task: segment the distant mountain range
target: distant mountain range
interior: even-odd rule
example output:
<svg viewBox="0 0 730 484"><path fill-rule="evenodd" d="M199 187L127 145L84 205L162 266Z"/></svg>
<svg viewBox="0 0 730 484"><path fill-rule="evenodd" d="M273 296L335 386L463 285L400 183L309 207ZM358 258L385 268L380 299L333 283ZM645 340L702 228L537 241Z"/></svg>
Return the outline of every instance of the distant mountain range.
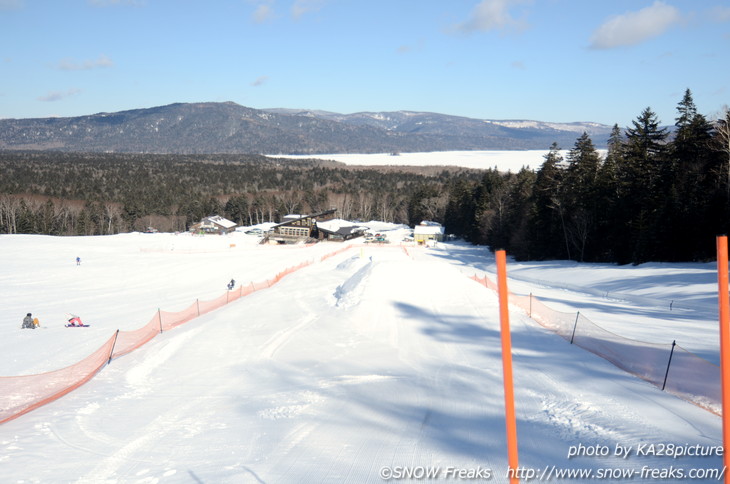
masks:
<svg viewBox="0 0 730 484"><path fill-rule="evenodd" d="M554 141L563 149L573 148L577 138L585 131L590 135L597 148L605 147L612 127L591 122L560 123L520 120L484 120L433 113L404 111L340 114L331 112L288 109L253 109L230 102L218 103L178 103L165 106L75 117L57 118L0 119L0 150L47 150L97 152L183 153L310 154L448 151L455 150L507 150L548 149Z"/></svg>

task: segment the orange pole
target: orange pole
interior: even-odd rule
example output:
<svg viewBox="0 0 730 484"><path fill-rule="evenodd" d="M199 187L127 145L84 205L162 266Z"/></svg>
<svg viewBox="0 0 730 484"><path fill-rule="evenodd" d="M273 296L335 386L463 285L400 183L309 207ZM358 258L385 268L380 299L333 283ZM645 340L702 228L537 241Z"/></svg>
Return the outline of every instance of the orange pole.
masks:
<svg viewBox="0 0 730 484"><path fill-rule="evenodd" d="M727 354L730 349L730 301L728 269L728 243L727 236L717 236L718 291L719 303L720 343L721 369L722 418L723 428L723 444L725 449L730 449L730 407L730 359ZM724 452L724 459L725 470L730 469L730 452ZM725 472L724 483L730 484L730 476Z"/></svg>
<svg viewBox="0 0 730 484"><path fill-rule="evenodd" d="M507 436L509 475L511 484L519 483L518 470L518 454L517 435L515 411L512 366L511 338L509 320L508 296L506 268L506 254L504 250L495 251L497 266L499 303L500 307L500 321L502 356L505 405L505 412Z"/></svg>

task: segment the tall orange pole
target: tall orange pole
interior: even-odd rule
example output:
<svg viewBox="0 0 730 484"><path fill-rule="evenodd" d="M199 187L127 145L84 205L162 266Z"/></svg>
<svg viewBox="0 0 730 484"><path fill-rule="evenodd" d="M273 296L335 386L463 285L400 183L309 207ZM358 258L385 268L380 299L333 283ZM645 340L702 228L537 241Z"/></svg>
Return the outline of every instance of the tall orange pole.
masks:
<svg viewBox="0 0 730 484"><path fill-rule="evenodd" d="M519 483L518 468L518 452L513 380L511 338L509 320L509 295L507 285L506 262L506 254L504 250L495 251L497 265L498 285L498 293L500 309L500 322L502 355L506 422L508 454L508 473L511 484Z"/></svg>
<svg viewBox="0 0 730 484"><path fill-rule="evenodd" d="M728 243L727 236L717 236L718 291L719 305L720 341L721 371L722 414L723 432L723 444L725 449L730 449L730 356L728 352L730 348L730 299L728 269ZM730 477L727 472L730 467L730 452L724 452L725 477L724 482L730 484Z"/></svg>

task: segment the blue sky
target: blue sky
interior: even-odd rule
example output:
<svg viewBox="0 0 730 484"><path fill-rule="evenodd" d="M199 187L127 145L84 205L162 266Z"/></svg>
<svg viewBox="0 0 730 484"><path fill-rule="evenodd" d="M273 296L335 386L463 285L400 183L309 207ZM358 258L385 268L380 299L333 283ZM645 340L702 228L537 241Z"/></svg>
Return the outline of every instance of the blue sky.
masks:
<svg viewBox="0 0 730 484"><path fill-rule="evenodd" d="M425 111L487 119L528 119L559 122L588 121L627 126L649 105L664 124L674 124L677 104L688 87L700 112L712 117L730 102L730 0L205 0L0 0L0 118L71 116L156 106L179 102L228 101L255 108L282 107L326 110L343 113L404 110Z"/></svg>

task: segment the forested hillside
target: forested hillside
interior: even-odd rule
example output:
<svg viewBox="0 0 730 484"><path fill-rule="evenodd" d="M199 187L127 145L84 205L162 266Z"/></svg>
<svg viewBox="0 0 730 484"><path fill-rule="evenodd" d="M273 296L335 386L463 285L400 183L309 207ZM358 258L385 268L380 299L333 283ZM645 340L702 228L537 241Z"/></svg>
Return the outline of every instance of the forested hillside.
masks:
<svg viewBox="0 0 730 484"><path fill-rule="evenodd" d="M190 154L226 153L251 154L377 153L464 150L506 150L545 149L554 141L572 140L578 131L587 130L596 136L600 145L604 145L611 127L594 123L549 123L536 121L509 123L432 113L406 112L362 113L346 115L316 111L281 110L258 110L229 102L219 103L179 103L157 107L66 118L0 119L0 150L43 150L73 152L101 152Z"/></svg>
<svg viewBox="0 0 730 484"><path fill-rule="evenodd" d="M554 142L538 172L524 169L517 173L450 168L398 167L365 168L312 160L296 161L252 155L175 155L38 152L0 152L0 233L36 233L60 235L109 234L152 227L165 231L182 231L204 216L218 213L244 225L280 220L283 215L337 208L339 217L352 220L378 220L414 225L425 219L440 221L450 232L472 242L505 249L518 259L565 259L627 263L713 259L715 236L730 230L730 112L713 124L697 111L689 89L677 106L677 116L672 137L648 107L624 130L614 125L605 158L599 155L589 134L580 135L563 160L560 147Z"/></svg>
<svg viewBox="0 0 730 484"><path fill-rule="evenodd" d="M75 235L110 234L153 227L165 231L183 231L206 215L221 214L240 224L251 224L280 220L282 216L291 213L308 213L336 207L341 218L406 223L418 222L423 218L442 219L449 183L455 179L476 182L481 172L451 167L383 169L349 168L339 163L316 160L295 161L254 155L153 155L32 152L1 152L0 157L0 233L38 233L58 235Z"/></svg>

